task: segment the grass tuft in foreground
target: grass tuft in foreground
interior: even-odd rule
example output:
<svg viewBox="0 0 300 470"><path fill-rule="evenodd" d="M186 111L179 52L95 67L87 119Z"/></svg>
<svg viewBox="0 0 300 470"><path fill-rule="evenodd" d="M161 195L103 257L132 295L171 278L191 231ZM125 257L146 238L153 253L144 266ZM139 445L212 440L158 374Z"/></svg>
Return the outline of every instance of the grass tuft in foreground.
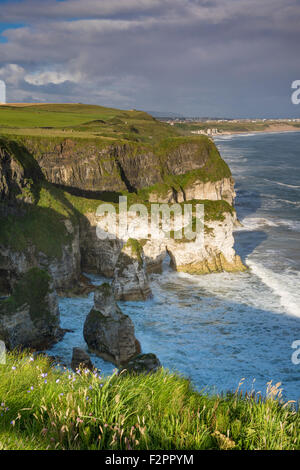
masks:
<svg viewBox="0 0 300 470"><path fill-rule="evenodd" d="M210 396L194 391L188 380L164 370L154 374L134 376L125 375L102 378L95 372L82 371L76 374L51 367L48 359L42 356L34 358L24 354L9 353L6 365L0 365L0 449L150 449L154 450L221 449L300 449L300 438L299 434L300 414L292 408L292 403L283 404L278 400L279 387L269 385L267 399L262 400L252 394L247 396L238 392L222 396Z"/></svg>

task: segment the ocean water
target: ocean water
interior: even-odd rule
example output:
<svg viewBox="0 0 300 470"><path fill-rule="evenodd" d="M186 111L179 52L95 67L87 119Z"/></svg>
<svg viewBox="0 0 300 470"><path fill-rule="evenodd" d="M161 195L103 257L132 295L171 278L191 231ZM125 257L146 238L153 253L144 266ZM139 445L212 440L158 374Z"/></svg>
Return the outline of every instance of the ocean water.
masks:
<svg viewBox="0 0 300 470"><path fill-rule="evenodd" d="M220 393L236 389L241 379L245 379L242 389L253 390L265 394L267 381L281 382L285 399L300 400L300 365L293 364L291 358L294 351L291 344L300 337L300 132L271 134L224 136L215 139L222 156L229 165L235 178L237 191L236 208L243 226L235 232L235 248L249 268L249 272L233 274L224 273L201 276L195 276L172 272L166 258L164 274L151 277L153 299L146 302L119 302L123 311L131 317L135 325L136 335L141 342L144 352L154 352L160 359L164 367L177 371L189 378L197 389ZM70 362L73 346L86 347L82 334L84 319L93 305L93 294L85 299L60 299L62 326L74 331L66 334L64 340L53 347L51 353L60 356L66 363ZM93 362L106 374L112 373L114 366L92 355ZM97 285L104 279L93 275L93 280Z"/></svg>

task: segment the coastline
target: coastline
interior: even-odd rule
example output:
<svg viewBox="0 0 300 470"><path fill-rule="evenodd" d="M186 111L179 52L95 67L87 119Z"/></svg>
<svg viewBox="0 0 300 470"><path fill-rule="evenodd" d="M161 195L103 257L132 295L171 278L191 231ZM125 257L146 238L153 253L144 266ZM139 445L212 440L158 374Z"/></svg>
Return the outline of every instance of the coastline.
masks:
<svg viewBox="0 0 300 470"><path fill-rule="evenodd" d="M300 127L284 126L277 127L275 126L270 126L270 128L262 130L258 130L240 131L226 131L220 132L219 133L209 137L216 137L226 135L242 135L255 134L274 133L272 134L281 133L287 133L300 132Z"/></svg>

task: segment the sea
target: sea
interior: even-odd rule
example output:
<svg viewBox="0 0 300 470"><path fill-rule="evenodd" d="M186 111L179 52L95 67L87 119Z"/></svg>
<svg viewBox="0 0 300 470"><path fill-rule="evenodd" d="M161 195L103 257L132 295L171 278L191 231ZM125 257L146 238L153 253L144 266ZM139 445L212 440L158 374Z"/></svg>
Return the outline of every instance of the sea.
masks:
<svg viewBox="0 0 300 470"><path fill-rule="evenodd" d="M300 401L300 132L271 133L227 135L215 137L215 142L223 158L230 167L234 178L237 195L235 205L241 225L235 232L235 249L249 269L246 273L222 273L198 276L173 272L169 266L169 260L165 259L163 275L153 274L150 280L154 298L145 302L119 302L123 312L130 316L135 326L136 337L140 340L143 351L155 353L164 367L189 379L195 388L205 393L217 393L222 394L239 389L265 396L271 383L280 389L284 400ZM82 335L84 321L93 304L93 293L86 298L60 298L61 327L73 330L49 351L69 366L73 347L87 348ZM93 363L105 374L111 374L116 367L92 354ZM90 278L96 285L108 280L94 275Z"/></svg>

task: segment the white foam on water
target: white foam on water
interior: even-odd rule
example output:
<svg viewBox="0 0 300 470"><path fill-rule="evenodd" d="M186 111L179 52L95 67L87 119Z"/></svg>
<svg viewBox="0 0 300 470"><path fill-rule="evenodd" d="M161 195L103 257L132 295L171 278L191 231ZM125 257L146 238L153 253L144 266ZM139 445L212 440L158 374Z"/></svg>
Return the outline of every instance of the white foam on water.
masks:
<svg viewBox="0 0 300 470"><path fill-rule="evenodd" d="M240 227L236 227L235 230L236 232L241 231L254 231L263 227L286 227L291 230L298 232L300 231L300 221L284 219L279 219L275 221L269 219L264 217L246 217L241 220L242 226Z"/></svg>
<svg viewBox="0 0 300 470"><path fill-rule="evenodd" d="M278 184L276 185L287 187L293 189L300 189L300 186L298 185L293 185L285 183L275 181L264 178L264 180L274 184Z"/></svg>
<svg viewBox="0 0 300 470"><path fill-rule="evenodd" d="M292 201L284 199L277 199L276 198L277 202L281 202L285 204L292 205L298 208L299 206L300 208L300 202L298 201Z"/></svg>
<svg viewBox="0 0 300 470"><path fill-rule="evenodd" d="M300 232L300 221L296 221L283 219L278 221L278 226L284 226L288 227L288 229L298 232Z"/></svg>
<svg viewBox="0 0 300 470"><path fill-rule="evenodd" d="M295 316L300 317L300 273L293 273L285 271L281 274L277 273L250 259L246 259L247 264L255 275L259 277L264 284L273 290L273 292L280 298L280 303L287 313Z"/></svg>
<svg viewBox="0 0 300 470"><path fill-rule="evenodd" d="M232 140L233 138L242 137L248 137L257 135L258 134L250 133L238 133L234 134L228 134L220 135L216 137L217 136L214 136L214 140L216 141L221 140Z"/></svg>
<svg viewBox="0 0 300 470"><path fill-rule="evenodd" d="M282 309L274 295L272 290L267 288L264 283L250 272L240 273L230 273L224 272L215 274L203 275L192 275L184 273L177 273L176 276L190 283L194 283L198 288L200 287L202 292L209 296L218 298L230 302L234 302L237 306L244 305L254 308L271 311L278 313L282 313ZM175 274L172 275L174 279Z"/></svg>
<svg viewBox="0 0 300 470"><path fill-rule="evenodd" d="M262 217L245 217L245 218L241 220L241 222L243 226L242 227L238 227L234 230L237 231L254 231L259 228L266 226L273 227L277 227L278 225L279 224L269 219Z"/></svg>

